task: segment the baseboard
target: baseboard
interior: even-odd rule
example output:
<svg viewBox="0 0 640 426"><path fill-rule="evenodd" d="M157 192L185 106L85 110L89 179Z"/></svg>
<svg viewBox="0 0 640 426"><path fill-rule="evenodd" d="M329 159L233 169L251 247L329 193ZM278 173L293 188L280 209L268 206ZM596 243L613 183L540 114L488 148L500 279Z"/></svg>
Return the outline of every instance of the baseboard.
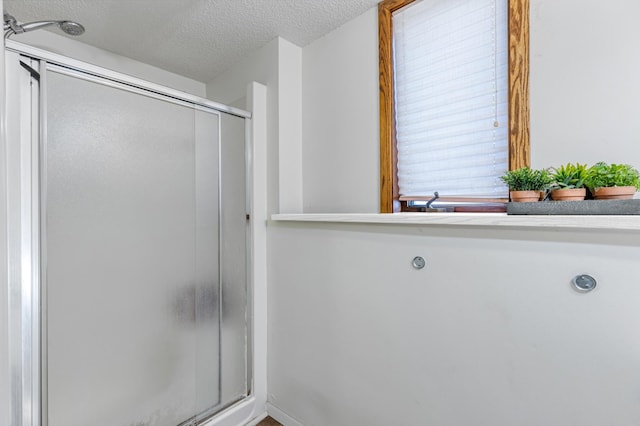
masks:
<svg viewBox="0 0 640 426"><path fill-rule="evenodd" d="M268 413L266 412L256 417L245 425L246 426L255 426L267 417L268 417Z"/></svg>
<svg viewBox="0 0 640 426"><path fill-rule="evenodd" d="M283 411L271 404L271 403L267 402L266 405L267 414L285 426L303 426L305 425L287 414Z"/></svg>

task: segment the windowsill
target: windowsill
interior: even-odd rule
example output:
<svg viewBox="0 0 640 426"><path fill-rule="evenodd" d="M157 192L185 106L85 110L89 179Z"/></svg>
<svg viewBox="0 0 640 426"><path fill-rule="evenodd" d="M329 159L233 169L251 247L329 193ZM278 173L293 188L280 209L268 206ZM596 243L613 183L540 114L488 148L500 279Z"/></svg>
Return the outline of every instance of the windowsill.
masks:
<svg viewBox="0 0 640 426"><path fill-rule="evenodd" d="M640 231L640 215L622 215L618 216L606 215L579 216L539 215L508 215L504 213L396 213L394 214L273 214L271 220L275 222L315 222L338 223L379 224L392 224L437 226L508 228L539 228L561 230L573 230L578 229Z"/></svg>

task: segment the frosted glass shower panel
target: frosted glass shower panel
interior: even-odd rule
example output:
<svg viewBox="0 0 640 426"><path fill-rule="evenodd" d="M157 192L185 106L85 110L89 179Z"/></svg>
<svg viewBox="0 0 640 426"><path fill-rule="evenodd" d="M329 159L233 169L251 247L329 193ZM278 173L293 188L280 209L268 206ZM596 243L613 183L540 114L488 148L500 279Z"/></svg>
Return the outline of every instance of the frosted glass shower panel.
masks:
<svg viewBox="0 0 640 426"><path fill-rule="evenodd" d="M208 115L203 126L197 126L193 107L50 71L47 75L47 137L43 155L44 197L43 239L46 304L44 326L46 330L44 386L47 426L174 426L196 416L206 404L213 405L219 402L218 248L217 115ZM196 150L207 154L196 162ZM206 356L206 363L196 352L200 348Z"/></svg>
<svg viewBox="0 0 640 426"><path fill-rule="evenodd" d="M229 403L240 399L248 394L248 355L251 351L246 347L249 340L249 331L247 327L248 282L247 267L247 241L248 233L246 179L247 173L246 169L245 120L228 114L221 114L221 224L221 280L222 294L221 317L221 346L222 398L224 403Z"/></svg>
<svg viewBox="0 0 640 426"><path fill-rule="evenodd" d="M219 270L219 145L217 141L219 133L219 116L205 111L195 110L195 154L196 168L195 173L196 209L196 267L195 306L196 362L194 366L196 391L196 404L197 412L200 417L206 417L214 412L220 404L220 340L219 303L220 299ZM215 143L212 143L211 135L216 136Z"/></svg>

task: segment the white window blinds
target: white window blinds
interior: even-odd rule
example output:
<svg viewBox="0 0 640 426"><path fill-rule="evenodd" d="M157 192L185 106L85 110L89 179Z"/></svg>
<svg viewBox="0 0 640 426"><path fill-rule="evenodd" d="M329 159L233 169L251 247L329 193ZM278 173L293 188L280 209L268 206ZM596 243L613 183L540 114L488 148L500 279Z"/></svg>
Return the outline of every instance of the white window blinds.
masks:
<svg viewBox="0 0 640 426"><path fill-rule="evenodd" d="M509 192L499 178L508 168L508 155L507 0L423 0L393 13L393 25L396 132L398 156L398 182L401 196L429 195L438 190L441 197L506 198Z"/></svg>

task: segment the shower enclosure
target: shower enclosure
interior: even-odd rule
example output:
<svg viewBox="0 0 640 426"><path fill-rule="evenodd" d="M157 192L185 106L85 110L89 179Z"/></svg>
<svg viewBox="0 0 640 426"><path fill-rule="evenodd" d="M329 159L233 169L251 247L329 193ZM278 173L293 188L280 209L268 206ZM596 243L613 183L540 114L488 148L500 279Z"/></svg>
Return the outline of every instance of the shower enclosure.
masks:
<svg viewBox="0 0 640 426"><path fill-rule="evenodd" d="M21 266L11 270L9 321L13 383L13 422L17 425L69 426L197 425L251 394L251 302L250 213L247 122L249 113L36 49L15 49L6 52L7 123L8 175L21 182L9 188L10 264Z"/></svg>

